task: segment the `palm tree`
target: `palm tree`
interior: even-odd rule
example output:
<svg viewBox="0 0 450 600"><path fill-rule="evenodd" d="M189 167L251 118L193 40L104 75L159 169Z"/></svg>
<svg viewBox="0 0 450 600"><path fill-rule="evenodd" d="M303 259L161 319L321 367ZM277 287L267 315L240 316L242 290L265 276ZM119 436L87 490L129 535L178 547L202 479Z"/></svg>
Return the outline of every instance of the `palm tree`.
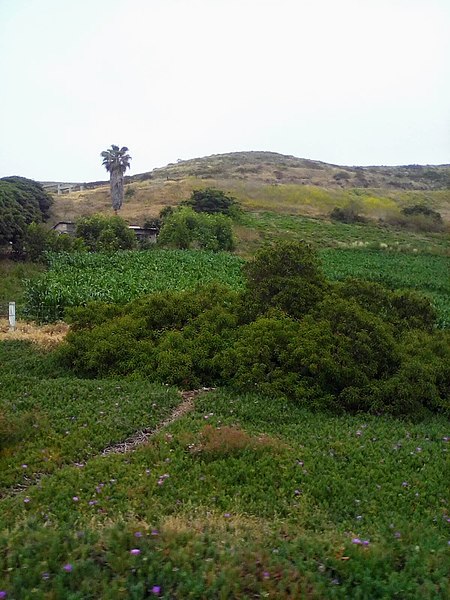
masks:
<svg viewBox="0 0 450 600"><path fill-rule="evenodd" d="M129 156L127 147L120 148L115 145L111 145L111 148L100 153L103 158L103 165L110 174L110 182L112 206L116 215L123 203L124 191L123 177L126 170L130 165L131 156Z"/></svg>

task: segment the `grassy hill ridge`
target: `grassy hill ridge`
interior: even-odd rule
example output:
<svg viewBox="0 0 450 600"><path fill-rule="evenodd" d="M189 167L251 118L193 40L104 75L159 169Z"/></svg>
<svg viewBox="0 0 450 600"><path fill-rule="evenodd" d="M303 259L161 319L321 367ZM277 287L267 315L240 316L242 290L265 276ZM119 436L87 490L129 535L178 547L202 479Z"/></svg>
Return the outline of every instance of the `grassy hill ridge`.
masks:
<svg viewBox="0 0 450 600"><path fill-rule="evenodd" d="M357 202L365 215L376 220L391 212L398 213L401 207L421 203L438 210L446 220L450 220L450 165L430 166L413 165L398 167L345 167L268 152L236 152L182 161L145 173L126 177L126 198L120 214L130 222L142 223L147 218L156 216L164 206L173 205L188 197L194 188L217 187L231 193L239 200L247 211L272 211L284 214L324 217L336 206L344 206L350 202ZM108 182L91 182L85 190L55 197L52 218L53 223L62 220L73 220L82 215L111 211Z"/></svg>

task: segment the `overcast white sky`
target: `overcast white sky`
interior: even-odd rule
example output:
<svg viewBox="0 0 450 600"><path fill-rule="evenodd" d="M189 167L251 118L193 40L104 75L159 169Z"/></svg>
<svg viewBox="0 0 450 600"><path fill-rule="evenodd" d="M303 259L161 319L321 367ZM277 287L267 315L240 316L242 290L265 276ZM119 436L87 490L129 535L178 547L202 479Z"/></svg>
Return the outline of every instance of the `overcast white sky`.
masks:
<svg viewBox="0 0 450 600"><path fill-rule="evenodd" d="M107 178L99 154L112 144L128 146L133 159L130 174L147 171L177 160L241 150L267 150L339 164L450 164L450 0L0 0L0 176L16 174L40 180L88 181Z"/></svg>

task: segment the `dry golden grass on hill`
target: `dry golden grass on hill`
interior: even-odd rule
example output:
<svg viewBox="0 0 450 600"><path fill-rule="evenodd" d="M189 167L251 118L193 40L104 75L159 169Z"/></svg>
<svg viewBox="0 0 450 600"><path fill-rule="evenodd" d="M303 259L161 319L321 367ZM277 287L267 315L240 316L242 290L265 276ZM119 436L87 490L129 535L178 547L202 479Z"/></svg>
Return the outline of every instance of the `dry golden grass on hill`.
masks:
<svg viewBox="0 0 450 600"><path fill-rule="evenodd" d="M162 208L176 205L181 201L188 198L193 190L208 187L214 187L230 193L238 199L244 209L252 211L270 211L286 214L319 217L327 217L334 207L342 207L356 200L363 215L376 220L399 212L402 207L420 203L438 210L446 220L450 220L450 191L445 183L450 167L344 167L265 152L241 152L214 156L178 162L142 175L137 175L127 178L125 199L120 214L129 224L141 225L149 218L157 217ZM97 188L55 197L52 215L51 224L64 220L73 221L80 217L97 213L112 214L108 184ZM430 172L437 180L430 179Z"/></svg>
<svg viewBox="0 0 450 600"><path fill-rule="evenodd" d="M45 325L38 325L34 322L18 321L15 330L10 330L8 320L6 319L0 319L0 340L14 340L29 341L45 348L53 348L63 341L69 329L68 325L62 322Z"/></svg>

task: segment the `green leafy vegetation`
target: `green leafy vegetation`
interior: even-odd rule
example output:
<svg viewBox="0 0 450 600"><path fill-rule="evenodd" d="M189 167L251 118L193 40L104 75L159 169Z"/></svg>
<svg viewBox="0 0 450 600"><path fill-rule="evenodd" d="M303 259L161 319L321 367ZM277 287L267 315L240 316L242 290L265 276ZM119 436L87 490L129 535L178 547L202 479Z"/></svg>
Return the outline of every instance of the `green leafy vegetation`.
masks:
<svg viewBox="0 0 450 600"><path fill-rule="evenodd" d="M382 225L334 222L323 219L281 214L274 212L246 213L242 219L244 226L238 248L243 253L252 253L261 245L261 241L274 242L280 239L301 240L314 244L315 248L328 247L346 248L356 247L419 253L448 254L449 250L448 238L441 233L408 231ZM247 243L245 235L251 232L253 234Z"/></svg>
<svg viewBox="0 0 450 600"><path fill-rule="evenodd" d="M0 278L1 282L0 289L0 303L5 304L11 301L15 301L19 307L22 305L24 292L24 280L31 281L41 275L44 268L42 265L30 262L20 262L4 259L0 261Z"/></svg>
<svg viewBox="0 0 450 600"><path fill-rule="evenodd" d="M20 301L23 277L31 279L27 289L28 314L48 321L65 315L72 327L66 343L51 352L22 342L0 342L0 596L8 598L111 598L339 598L427 600L449 597L448 416L450 412L450 337L446 330L450 321L448 240L424 221L436 220L431 213L407 214L407 208L425 204L439 211L448 201L448 191L437 189L446 182L447 170L408 167L335 170L322 163L270 155L262 166L228 155L226 163L215 158L214 168L192 160L198 177L220 176L225 168L237 178L228 188L246 208L276 212L245 213L234 223L240 254L249 255L266 240L312 241L319 255L302 243L265 248L249 263L226 253L171 250L49 255L49 271L41 275L41 265L0 262L1 298ZM104 448L123 442L137 431L157 431L182 400L171 384L181 388L221 386L196 398L194 410L127 452L102 456ZM357 215L381 217L391 210L403 220L395 226L347 223L294 216L302 210L346 209L354 199ZM301 184L279 184L306 176L331 179L338 188L327 190ZM188 242L197 248L210 241L208 213L199 212L199 239ZM340 189L393 179L390 191ZM254 187L238 183L250 173L278 184ZM414 178L428 178L430 190L403 191ZM178 197L186 197L182 183L169 181ZM109 237L92 250L115 250ZM39 252L41 225L30 226ZM180 163L166 172L176 177L187 167ZM128 201L142 203L140 184ZM171 217L173 209L167 205L158 226Z"/></svg>
<svg viewBox="0 0 450 600"><path fill-rule="evenodd" d="M241 270L242 260L227 253L174 250L159 250L161 251L119 252L108 254L89 254L85 253L60 254L49 257L49 270L40 278L29 283L26 290L27 309L29 316L43 320L55 320L62 317L66 308L72 306L84 305L93 301L100 301L112 303L125 303L131 300L156 291L189 289L201 283L218 281L228 285L235 289L243 286Z"/></svg>
<svg viewBox="0 0 450 600"><path fill-rule="evenodd" d="M245 266L246 286L241 293L215 285L182 292L162 292L138 299L122 307L100 304L74 310L68 313L74 328L58 352L62 363L84 377L135 377L189 389L204 386L230 386L239 392L257 390L269 395L281 395L306 406L343 411L366 410L370 412L420 416L428 411L449 413L450 349L449 332L434 332L436 313L429 300L412 291L391 291L378 284L355 280L333 285L324 279L317 257L306 244L287 242L262 250Z"/></svg>
<svg viewBox="0 0 450 600"><path fill-rule="evenodd" d="M69 252L82 251L86 249L83 239L64 234L61 235L54 230L50 230L43 224L34 222L26 227L23 239L23 246L21 252L16 252L16 257L20 256L28 260L35 262L45 262L46 253L51 252Z"/></svg>
<svg viewBox="0 0 450 600"><path fill-rule="evenodd" d="M413 289L424 293L431 299L438 312L440 327L448 327L450 323L450 261L448 257L422 254L414 254L358 249L323 249L320 253L323 263L324 272L330 279L339 280L349 277L355 277L379 282L392 289L400 288Z"/></svg>
<svg viewBox="0 0 450 600"><path fill-rule="evenodd" d="M133 231L129 229L125 221L117 216L109 217L99 214L88 217L79 218L76 223L76 236L82 240L90 252L113 252L119 250L130 250L136 248L137 244L136 237Z"/></svg>
<svg viewBox="0 0 450 600"><path fill-rule="evenodd" d="M338 418L309 412L283 400L253 394L245 396L220 392L198 398L195 411L130 454L88 459L84 467L64 466L29 489L0 501L0 524L2 589L12 598L32 595L93 598L149 597L176 598L237 598L261 596L286 597L382 598L400 596L405 599L445 597L448 593L448 512L446 503L447 421L437 417L416 425L382 417L343 416Z"/></svg>
<svg viewBox="0 0 450 600"><path fill-rule="evenodd" d="M195 248L214 251L230 251L234 249L234 244L231 219L219 211L215 214L210 214L202 211L198 213L190 208L182 208L171 212L162 220L162 224L158 239L158 246L165 247L183 249Z"/></svg>
<svg viewBox="0 0 450 600"><path fill-rule="evenodd" d="M24 342L0 342L0 353L2 396L0 407L0 431L7 435L1 435L0 460L0 497L10 486L36 476L53 472L65 464L84 461L111 444L125 439L137 430L147 427L153 427L168 415L179 402L179 397L174 389L166 387L161 388L145 382L107 381L92 381L73 378L70 373L58 367L48 353L34 349Z"/></svg>

